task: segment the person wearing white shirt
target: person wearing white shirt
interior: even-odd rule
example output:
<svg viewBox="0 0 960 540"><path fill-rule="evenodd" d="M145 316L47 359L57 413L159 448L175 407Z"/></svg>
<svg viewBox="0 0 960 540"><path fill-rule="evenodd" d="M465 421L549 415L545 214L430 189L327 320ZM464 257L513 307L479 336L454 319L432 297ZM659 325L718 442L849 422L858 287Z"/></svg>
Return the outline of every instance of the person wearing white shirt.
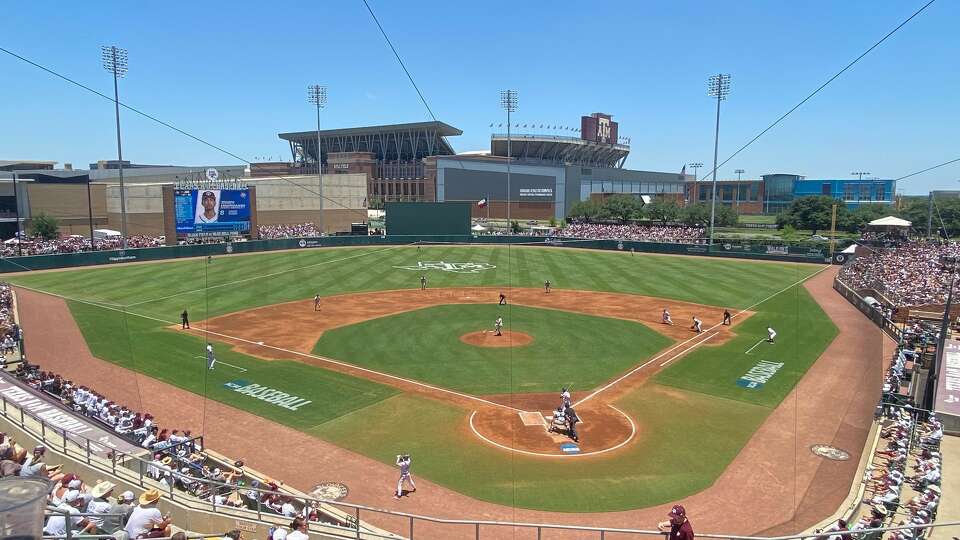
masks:
<svg viewBox="0 0 960 540"><path fill-rule="evenodd" d="M307 524L305 520L301 518L296 518L290 525L291 530L286 536L286 540L309 540L309 535L306 534L307 528Z"/></svg>
<svg viewBox="0 0 960 540"><path fill-rule="evenodd" d="M104 531L104 514L109 514L113 506L107 499L116 485L108 481L104 481L96 485L91 492L92 499L87 506L87 513L96 514L88 517L89 521L100 531Z"/></svg>
<svg viewBox="0 0 960 540"><path fill-rule="evenodd" d="M139 498L139 504L130 515L125 528L128 537L132 540L149 533L153 530L163 531L162 536L169 537L170 533L169 527L171 522L169 516L163 516L156 505L162 494L156 489L151 489L144 492Z"/></svg>
<svg viewBox="0 0 960 540"><path fill-rule="evenodd" d="M281 508L281 514L286 517L296 517L298 512L292 503L290 499L286 499Z"/></svg>
<svg viewBox="0 0 960 540"><path fill-rule="evenodd" d="M81 516L73 515L80 513L79 507L82 503L82 499L77 491L71 491L64 498L60 505L55 508L60 512L67 512L70 516L70 520L72 533L83 534L92 529L94 525ZM66 518L64 514L58 513L51 516L48 521L43 530L45 535L52 536L62 537L66 535Z"/></svg>

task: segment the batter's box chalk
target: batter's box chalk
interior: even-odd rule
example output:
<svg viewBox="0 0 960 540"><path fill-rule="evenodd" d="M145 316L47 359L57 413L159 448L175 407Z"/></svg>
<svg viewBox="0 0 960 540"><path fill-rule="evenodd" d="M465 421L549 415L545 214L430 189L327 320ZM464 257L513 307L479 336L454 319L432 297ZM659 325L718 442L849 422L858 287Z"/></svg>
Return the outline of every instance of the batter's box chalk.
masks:
<svg viewBox="0 0 960 540"><path fill-rule="evenodd" d="M522 422L524 426L547 426L546 422L541 412L538 411L530 412L523 411L518 413Z"/></svg>

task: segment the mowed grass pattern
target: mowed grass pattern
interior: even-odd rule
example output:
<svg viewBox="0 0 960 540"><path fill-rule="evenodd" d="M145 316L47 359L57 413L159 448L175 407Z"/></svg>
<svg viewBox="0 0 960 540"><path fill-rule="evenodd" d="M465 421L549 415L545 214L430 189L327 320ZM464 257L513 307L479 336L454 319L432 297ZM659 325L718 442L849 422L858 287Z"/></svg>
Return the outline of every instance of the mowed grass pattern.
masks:
<svg viewBox="0 0 960 540"><path fill-rule="evenodd" d="M672 341L641 324L623 320L583 315L562 311L515 306L481 305L444 305L379 318L325 332L314 348L315 353L372 369L472 394L555 392L561 387L570 385L583 390L592 388L637 364ZM485 330L492 332L493 322L499 314L503 316L505 329L526 333L534 338L533 344L511 348L486 348L465 344L458 339L463 334Z"/></svg>

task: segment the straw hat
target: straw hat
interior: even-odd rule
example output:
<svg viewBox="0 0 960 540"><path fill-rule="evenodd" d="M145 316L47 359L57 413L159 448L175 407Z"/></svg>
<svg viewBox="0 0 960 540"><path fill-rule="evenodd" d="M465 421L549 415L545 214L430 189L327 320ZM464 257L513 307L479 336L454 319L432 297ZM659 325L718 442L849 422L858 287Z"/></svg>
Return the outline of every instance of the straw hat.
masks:
<svg viewBox="0 0 960 540"><path fill-rule="evenodd" d="M142 493L139 498L139 502L141 505L145 505L153 503L159 500L161 497L159 490L155 489L149 489Z"/></svg>
<svg viewBox="0 0 960 540"><path fill-rule="evenodd" d="M95 498L101 498L105 496L111 492L116 486L114 483L107 481L102 481L95 486L91 491L92 496Z"/></svg>

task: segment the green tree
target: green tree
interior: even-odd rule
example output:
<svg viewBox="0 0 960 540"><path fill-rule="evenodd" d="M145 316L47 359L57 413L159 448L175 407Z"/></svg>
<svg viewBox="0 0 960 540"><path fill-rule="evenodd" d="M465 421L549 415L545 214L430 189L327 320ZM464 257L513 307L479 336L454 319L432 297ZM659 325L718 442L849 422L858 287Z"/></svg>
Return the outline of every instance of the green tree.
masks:
<svg viewBox="0 0 960 540"><path fill-rule="evenodd" d="M31 220L30 233L33 236L39 236L45 240L52 240L58 238L59 234L59 220L55 217L41 212Z"/></svg>
<svg viewBox="0 0 960 540"><path fill-rule="evenodd" d="M737 225L739 217L737 210L729 206L721 205L716 208L715 219L715 225L719 227L733 227Z"/></svg>
<svg viewBox="0 0 960 540"><path fill-rule="evenodd" d="M667 222L677 221L681 214L681 209L675 200L668 200L661 198L655 198L650 204L645 207L646 214L654 221Z"/></svg>
<svg viewBox="0 0 960 540"><path fill-rule="evenodd" d="M708 225L710 218L710 210L709 206L703 203L698 203L684 207L680 217L681 221L687 225Z"/></svg>
<svg viewBox="0 0 960 540"><path fill-rule="evenodd" d="M610 218L618 221L622 223L632 219L639 219L642 215L642 205L639 199L630 195L620 194L607 197L603 204L604 213Z"/></svg>
<svg viewBox="0 0 960 540"><path fill-rule="evenodd" d="M872 204L868 205L863 205L851 211L846 211L842 213L842 217L838 207L837 229L849 232L858 232L864 229L869 222L882 217L896 214L893 208L889 206L880 204Z"/></svg>
<svg viewBox="0 0 960 540"><path fill-rule="evenodd" d="M830 228L832 211L832 206L838 203L838 222L845 217L846 208L844 204L829 196L821 195L817 196L806 196L795 199L784 212L782 218L778 215L778 225L789 224L799 229L809 229L815 234L819 231Z"/></svg>
<svg viewBox="0 0 960 540"><path fill-rule="evenodd" d="M519 223L517 220L513 220L510 225L512 233L516 234L521 232L521 228Z"/></svg>
<svg viewBox="0 0 960 540"><path fill-rule="evenodd" d="M591 200L587 200L585 201L579 201L573 204L568 212L567 217L570 219L579 220L594 221L598 219L601 213L601 206L597 201Z"/></svg>

